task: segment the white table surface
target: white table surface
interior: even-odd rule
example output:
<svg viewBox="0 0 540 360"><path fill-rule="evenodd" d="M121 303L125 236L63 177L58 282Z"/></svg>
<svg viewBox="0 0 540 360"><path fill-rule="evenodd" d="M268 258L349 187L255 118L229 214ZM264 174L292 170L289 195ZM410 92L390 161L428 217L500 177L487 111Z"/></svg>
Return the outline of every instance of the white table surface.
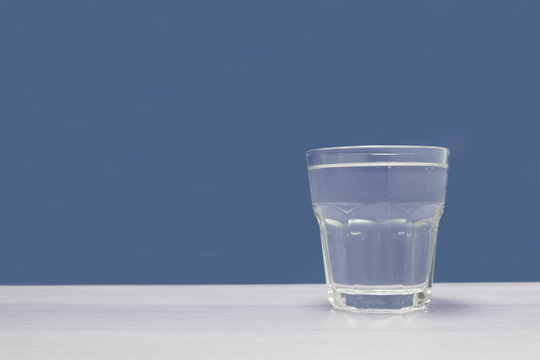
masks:
<svg viewBox="0 0 540 360"><path fill-rule="evenodd" d="M433 300L429 310L402 314L354 314L331 309L326 299L325 285L303 285L85 286L0 286L0 360L33 359L75 360L86 359L383 359L540 359L540 283L455 283L451 284L435 284Z"/></svg>

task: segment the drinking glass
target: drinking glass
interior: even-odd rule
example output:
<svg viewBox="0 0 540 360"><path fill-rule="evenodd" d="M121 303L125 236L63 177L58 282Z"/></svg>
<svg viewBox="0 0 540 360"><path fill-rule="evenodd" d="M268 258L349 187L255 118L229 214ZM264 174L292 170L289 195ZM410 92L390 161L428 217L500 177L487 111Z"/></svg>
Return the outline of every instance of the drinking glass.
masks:
<svg viewBox="0 0 540 360"><path fill-rule="evenodd" d="M444 209L449 153L447 148L428 146L382 146L378 145L324 148L307 151L308 169L313 207L320 229L328 296L331 304L336 308L353 311L406 311L424 308L430 301L431 295L438 225Z"/></svg>

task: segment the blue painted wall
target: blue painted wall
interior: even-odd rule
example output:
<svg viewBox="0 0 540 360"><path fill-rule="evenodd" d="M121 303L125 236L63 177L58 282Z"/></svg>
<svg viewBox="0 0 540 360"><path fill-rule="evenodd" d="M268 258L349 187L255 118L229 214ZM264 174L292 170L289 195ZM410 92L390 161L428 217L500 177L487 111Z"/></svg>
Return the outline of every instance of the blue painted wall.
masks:
<svg viewBox="0 0 540 360"><path fill-rule="evenodd" d="M173 1L0 1L0 284L69 283L276 283L324 281L318 228L311 209L304 151L314 147L366 144L416 144L448 146L452 151L446 212L441 223L435 276L437 281L507 281L540 280L539 199L540 166L538 146L540 111L540 1L340 1L286 0Z"/></svg>

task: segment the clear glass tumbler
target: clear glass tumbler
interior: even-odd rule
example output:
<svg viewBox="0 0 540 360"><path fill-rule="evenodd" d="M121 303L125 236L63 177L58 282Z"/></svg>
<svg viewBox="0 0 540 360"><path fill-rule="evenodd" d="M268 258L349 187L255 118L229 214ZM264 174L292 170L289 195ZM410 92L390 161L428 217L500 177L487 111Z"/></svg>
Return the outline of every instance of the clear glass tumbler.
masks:
<svg viewBox="0 0 540 360"><path fill-rule="evenodd" d="M306 154L314 212L320 227L326 278L330 303L337 308L353 311L405 311L423 308L430 302L438 225L444 209L449 153L447 148L426 146L353 146L309 150Z"/></svg>

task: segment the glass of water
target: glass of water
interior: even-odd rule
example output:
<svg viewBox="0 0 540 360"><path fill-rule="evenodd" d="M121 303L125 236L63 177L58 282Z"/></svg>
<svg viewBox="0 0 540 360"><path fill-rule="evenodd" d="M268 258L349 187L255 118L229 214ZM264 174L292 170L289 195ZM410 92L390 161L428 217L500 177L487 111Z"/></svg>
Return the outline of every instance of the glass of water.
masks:
<svg viewBox="0 0 540 360"><path fill-rule="evenodd" d="M448 148L424 146L352 146L316 149L307 152L307 161L314 212L320 227L327 287L330 302L336 308L353 311L405 311L423 308L430 302L432 285L438 223L443 213L448 169Z"/></svg>

